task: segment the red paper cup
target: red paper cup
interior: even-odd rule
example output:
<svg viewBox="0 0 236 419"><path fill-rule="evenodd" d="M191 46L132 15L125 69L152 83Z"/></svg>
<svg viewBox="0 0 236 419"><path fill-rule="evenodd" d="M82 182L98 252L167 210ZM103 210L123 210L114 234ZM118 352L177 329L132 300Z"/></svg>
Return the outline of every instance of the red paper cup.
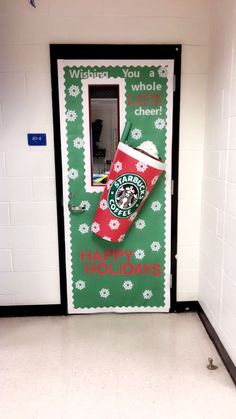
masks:
<svg viewBox="0 0 236 419"><path fill-rule="evenodd" d="M108 178L97 209L92 226L92 231L97 235L108 241L119 242L123 240L138 213L144 204L147 198L165 167L164 163L153 158L136 149L132 148L125 144L120 142L117 149Z"/></svg>

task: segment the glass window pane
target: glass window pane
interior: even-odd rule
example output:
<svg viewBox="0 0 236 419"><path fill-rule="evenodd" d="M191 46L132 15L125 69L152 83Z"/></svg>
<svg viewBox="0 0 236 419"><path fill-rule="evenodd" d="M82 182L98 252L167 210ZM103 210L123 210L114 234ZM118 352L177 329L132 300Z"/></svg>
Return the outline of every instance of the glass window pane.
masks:
<svg viewBox="0 0 236 419"><path fill-rule="evenodd" d="M91 147L92 153L91 157L92 183L93 186L98 185L105 184L118 143L119 139L119 85L89 85L90 133Z"/></svg>

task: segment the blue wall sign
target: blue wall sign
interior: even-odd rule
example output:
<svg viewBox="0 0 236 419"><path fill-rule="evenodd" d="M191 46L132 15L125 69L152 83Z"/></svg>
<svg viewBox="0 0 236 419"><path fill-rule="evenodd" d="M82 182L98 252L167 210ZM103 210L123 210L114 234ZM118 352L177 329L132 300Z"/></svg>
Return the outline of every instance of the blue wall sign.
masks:
<svg viewBox="0 0 236 419"><path fill-rule="evenodd" d="M29 133L28 135L27 133L28 141L28 145L31 146L46 146L46 134L44 133L39 134L37 133Z"/></svg>

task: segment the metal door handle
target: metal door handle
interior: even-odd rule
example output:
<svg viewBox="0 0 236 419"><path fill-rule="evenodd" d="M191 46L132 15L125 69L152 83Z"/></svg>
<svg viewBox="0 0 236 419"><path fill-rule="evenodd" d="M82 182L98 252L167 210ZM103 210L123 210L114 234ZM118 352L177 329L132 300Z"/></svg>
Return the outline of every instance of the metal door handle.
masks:
<svg viewBox="0 0 236 419"><path fill-rule="evenodd" d="M68 206L70 212L80 212L80 213L85 211L85 207L81 206L78 206L70 204Z"/></svg>

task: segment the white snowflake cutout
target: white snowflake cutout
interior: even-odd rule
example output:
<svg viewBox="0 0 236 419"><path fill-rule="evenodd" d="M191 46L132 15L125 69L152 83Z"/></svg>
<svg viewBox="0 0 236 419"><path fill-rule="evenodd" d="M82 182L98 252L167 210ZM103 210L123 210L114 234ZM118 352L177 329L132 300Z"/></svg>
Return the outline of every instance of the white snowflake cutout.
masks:
<svg viewBox="0 0 236 419"><path fill-rule="evenodd" d="M76 137L78 138L74 139L73 143L75 148L80 149L84 147L84 140L82 138Z"/></svg>
<svg viewBox="0 0 236 419"><path fill-rule="evenodd" d="M160 176L156 176L151 180L151 184L154 185L155 185L159 177Z"/></svg>
<svg viewBox="0 0 236 419"><path fill-rule="evenodd" d="M136 168L138 172L145 172L147 168L147 164L144 162L140 162L136 163Z"/></svg>
<svg viewBox="0 0 236 419"><path fill-rule="evenodd" d="M109 179L106 184L107 189L109 190L113 182L113 180L111 179Z"/></svg>
<svg viewBox="0 0 236 419"><path fill-rule="evenodd" d="M161 246L159 242L155 241L153 242L152 242L150 246L152 251L154 251L158 252L160 250Z"/></svg>
<svg viewBox="0 0 236 419"><path fill-rule="evenodd" d="M137 249L134 253L134 254L136 258L136 259L140 259L140 260L144 258L145 254L143 250L141 249Z"/></svg>
<svg viewBox="0 0 236 419"><path fill-rule="evenodd" d="M89 226L85 223L81 224L80 224L78 229L81 234L85 234L89 232Z"/></svg>
<svg viewBox="0 0 236 419"><path fill-rule="evenodd" d="M81 200L80 207L81 209L82 207L83 211L88 211L90 209L91 205L89 202L90 201L87 201L83 200L82 202Z"/></svg>
<svg viewBox="0 0 236 419"><path fill-rule="evenodd" d="M107 241L111 241L111 238L107 236L104 236L103 239Z"/></svg>
<svg viewBox="0 0 236 419"><path fill-rule="evenodd" d="M126 281L124 281L123 285L122 285L125 290L132 290L133 286L133 282L128 280Z"/></svg>
<svg viewBox="0 0 236 419"><path fill-rule="evenodd" d="M142 230L146 225L145 220L141 219L138 219L135 223L136 228Z"/></svg>
<svg viewBox="0 0 236 419"><path fill-rule="evenodd" d="M86 285L84 281L80 280L78 280L75 285L77 289L82 290L86 287Z"/></svg>
<svg viewBox="0 0 236 419"><path fill-rule="evenodd" d="M110 293L109 289L104 288L102 289L101 289L99 293L101 298L107 298L110 294Z"/></svg>
<svg viewBox="0 0 236 419"><path fill-rule="evenodd" d="M119 228L120 224L120 223L119 221L115 219L111 219L109 223L109 227L113 230L117 230Z"/></svg>
<svg viewBox="0 0 236 419"><path fill-rule="evenodd" d="M166 78L168 74L168 67L159 67L158 72L159 76L163 78Z"/></svg>
<svg viewBox="0 0 236 419"><path fill-rule="evenodd" d="M75 97L77 97L79 95L80 91L79 87L75 85L71 85L68 90L69 90L69 95Z"/></svg>
<svg viewBox="0 0 236 419"><path fill-rule="evenodd" d="M151 205L151 209L155 212L160 211L161 207L161 203L158 201L153 201Z"/></svg>
<svg viewBox="0 0 236 419"><path fill-rule="evenodd" d="M136 217L138 213L139 212L134 212L129 218L129 219L132 223Z"/></svg>
<svg viewBox="0 0 236 419"><path fill-rule="evenodd" d="M136 140L139 140L142 136L142 131L139 129L138 128L134 128L131 132L131 137Z"/></svg>
<svg viewBox="0 0 236 419"><path fill-rule="evenodd" d="M151 298L153 295L152 291L150 290L145 290L143 293L144 300L145 299L151 299Z"/></svg>
<svg viewBox="0 0 236 419"><path fill-rule="evenodd" d="M76 112L72 110L68 110L66 114L66 117L68 121L73 122L76 120L77 116Z"/></svg>
<svg viewBox="0 0 236 419"><path fill-rule="evenodd" d="M104 210L103 211L107 209L108 206L107 201L106 199L102 199L99 204L100 209Z"/></svg>
<svg viewBox="0 0 236 419"><path fill-rule="evenodd" d="M119 172L122 170L122 163L119 161L117 161L114 165L114 171L118 173Z"/></svg>
<svg viewBox="0 0 236 419"><path fill-rule="evenodd" d="M93 222L91 227L91 231L94 233L96 233L100 231L100 226L97 222Z"/></svg>
<svg viewBox="0 0 236 419"><path fill-rule="evenodd" d="M68 173L68 177L73 180L74 180L79 177L79 174L77 169L71 168Z"/></svg>
<svg viewBox="0 0 236 419"><path fill-rule="evenodd" d="M160 130L164 128L165 126L165 120L161 118L159 118L154 121L155 128Z"/></svg>

